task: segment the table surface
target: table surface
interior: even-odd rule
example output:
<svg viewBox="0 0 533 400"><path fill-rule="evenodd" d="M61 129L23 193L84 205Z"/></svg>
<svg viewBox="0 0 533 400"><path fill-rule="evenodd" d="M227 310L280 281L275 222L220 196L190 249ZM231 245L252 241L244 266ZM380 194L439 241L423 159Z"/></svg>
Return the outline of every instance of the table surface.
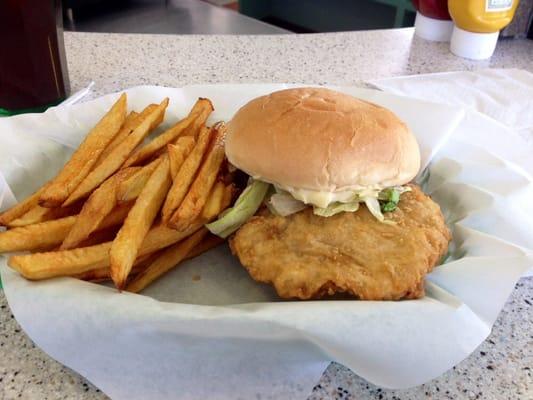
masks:
<svg viewBox="0 0 533 400"><path fill-rule="evenodd" d="M488 68L512 68L533 69L533 40L501 40L491 60L475 62L455 57L449 52L447 44L424 41L414 36L412 29L385 30L303 35L243 36L155 35L76 33L64 33L72 91L76 91L94 81L93 97L137 85L148 84L175 86L199 83L246 83L273 82L360 85L364 80L402 75ZM437 379L416 388L395 391L377 388L338 364L332 363L314 388L307 388L311 399L525 399L533 399L533 278L523 278L519 282L486 341L468 358ZM53 360L37 348L23 332L11 314L4 295L0 289L0 399L22 398L31 399L102 399L107 397L77 374Z"/></svg>

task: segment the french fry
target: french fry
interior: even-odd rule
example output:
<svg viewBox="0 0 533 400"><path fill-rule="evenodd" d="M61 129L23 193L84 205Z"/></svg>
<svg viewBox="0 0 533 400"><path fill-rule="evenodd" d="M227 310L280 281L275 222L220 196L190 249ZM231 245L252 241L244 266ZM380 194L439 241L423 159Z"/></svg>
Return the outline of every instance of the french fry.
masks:
<svg viewBox="0 0 533 400"><path fill-rule="evenodd" d="M19 272L24 277L31 280L37 280L61 276L69 276L75 274L84 272L91 269L98 268L102 260L107 259L112 242L108 242L94 246L63 251L39 253L19 256L11 256L8 261L8 265Z"/></svg>
<svg viewBox="0 0 533 400"><path fill-rule="evenodd" d="M100 155L118 132L126 117L127 98L123 93L118 100L106 114L89 133L70 159L59 173L40 195L39 204L45 207L59 207L87 176Z"/></svg>
<svg viewBox="0 0 533 400"><path fill-rule="evenodd" d="M220 245L225 242L225 240L215 235L209 234L190 251L187 254L183 261L194 258ZM102 267L87 271L81 274L73 275L72 277L82 280L89 281L95 283L103 282L111 280L111 271L109 267ZM165 250L165 249L139 257L136 259L131 271L130 276L135 276L144 270L158 258Z"/></svg>
<svg viewBox="0 0 533 400"><path fill-rule="evenodd" d="M77 216L70 216L61 219L15 228L4 232L0 232L0 253L7 252L29 250L38 249L59 244L68 233L75 222Z"/></svg>
<svg viewBox="0 0 533 400"><path fill-rule="evenodd" d="M77 248L88 247L112 241L115 237L120 227L116 225L108 228L101 228L93 233L86 239L78 244ZM59 245L55 244L56 245L46 246L31 250L32 253L38 253L60 251Z"/></svg>
<svg viewBox="0 0 533 400"><path fill-rule="evenodd" d="M6 225L10 228L20 227L34 224L57 218L46 218L46 215L50 215L50 212L63 209L59 207L55 208L47 208L36 205L22 216L14 220Z"/></svg>
<svg viewBox="0 0 533 400"><path fill-rule="evenodd" d="M6 224L9 228L20 227L43 222L57 219L72 215L79 214L82 204L77 203L67 207L46 208L38 205L35 206L22 216Z"/></svg>
<svg viewBox="0 0 533 400"><path fill-rule="evenodd" d="M212 131L210 128L204 127L195 146L185 160L174 178L173 183L163 206L162 213L162 219L164 223L168 222L174 212L179 206L187 193L201 164L203 158L208 148L212 135Z"/></svg>
<svg viewBox="0 0 533 400"><path fill-rule="evenodd" d="M94 191L84 205L76 220L76 222L60 246L60 250L72 249L77 246L83 241L88 238L91 233L95 231L104 219L115 207L116 203L116 193L117 187L121 180L127 178L142 168L136 167L132 167L120 171L108 179Z"/></svg>
<svg viewBox="0 0 533 400"><path fill-rule="evenodd" d="M172 178L176 177L179 170L184 161L193 148L195 143L194 138L189 136L179 137L175 144L168 144L167 149L169 157L170 165L170 170Z"/></svg>
<svg viewBox="0 0 533 400"><path fill-rule="evenodd" d="M146 268L159 256L164 249L162 249L154 252L137 257L132 268L132 273L137 273Z"/></svg>
<svg viewBox="0 0 533 400"><path fill-rule="evenodd" d="M151 113L155 111L158 106L157 104L151 104L146 107L143 110L140 114L134 111L129 114L124 124L119 132L108 146L100 156L99 159L93 168L93 169L100 165L105 158L111 153L113 149L119 145L132 132L139 126L142 121L146 119ZM161 117L153 122L150 129L154 129L162 122L164 118L164 114L161 114Z"/></svg>
<svg viewBox="0 0 533 400"><path fill-rule="evenodd" d="M209 115L214 109L211 102L207 99L200 98L195 104L188 116L163 133L130 156L130 157L124 164L125 167L138 164L145 160L150 158L156 154L160 150L180 136L185 134L188 130L189 127L193 122L200 121L202 125L207 119Z"/></svg>
<svg viewBox="0 0 533 400"><path fill-rule="evenodd" d="M219 213L223 211L231 205L234 196L236 192L236 188L234 184L230 183L230 184L226 186L222 203L222 207Z"/></svg>
<svg viewBox="0 0 533 400"><path fill-rule="evenodd" d="M98 283L107 281L111 279L110 274L110 267L104 267L102 268L97 268L78 274L71 275L72 277L80 280L89 281L94 283Z"/></svg>
<svg viewBox="0 0 533 400"><path fill-rule="evenodd" d="M199 217L206 202L210 192L214 184L225 156L223 139L224 141L225 129L222 125L217 128L213 128L215 134L212 140L212 143L204 161L196 177L184 199L172 216L169 221L169 226L179 230L186 229L186 227Z"/></svg>
<svg viewBox="0 0 533 400"><path fill-rule="evenodd" d="M146 236L139 251L138 257L147 254L148 254L169 246L189 236L203 226L203 221L199 220L187 230L181 231L174 230L162 225L158 225L150 229L149 233Z"/></svg>
<svg viewBox="0 0 533 400"><path fill-rule="evenodd" d="M168 102L168 98L165 98L156 109L146 117L132 133L114 149L100 165L88 174L85 178L63 204L64 207L80 199L85 197L95 188L120 168L126 159L135 148L149 133L152 126L165 112Z"/></svg>
<svg viewBox="0 0 533 400"><path fill-rule="evenodd" d="M195 234L184 240L162 251L145 270L139 273L127 286L125 290L136 293L146 288L149 284L175 266L181 261L193 258L223 243L225 240L215 235L209 234L205 228L201 228ZM213 201L212 206L212 212L217 215L230 205L233 194L233 185L226 186L222 185L222 189L216 189L222 192L221 201ZM201 226L196 221L187 231L191 231L196 227ZM199 238L192 239L197 234ZM151 233L155 233L154 229ZM206 238L202 240L207 234Z"/></svg>
<svg viewBox="0 0 533 400"><path fill-rule="evenodd" d="M192 249L186 256L184 260L192 259L220 245L226 240L218 236L212 234L208 234L205 238Z"/></svg>
<svg viewBox="0 0 533 400"><path fill-rule="evenodd" d="M40 196L44 191L48 184L46 184L29 197L15 205L11 208L1 213L0 214L0 226L8 226L10 222L14 221L14 220L19 218L36 206L38 205Z"/></svg>
<svg viewBox="0 0 533 400"><path fill-rule="evenodd" d="M75 249L61 251L11 256L8 261L8 265L12 268L16 270L24 277L31 280L39 280L62 276L69 276L82 273L92 269L110 266L110 250L113 242L107 242L98 245ZM152 228L145 238L141 247L138 252L138 257L149 254L178 242L189 236L202 227L202 221L197 221L199 222L186 231L176 231L161 225Z"/></svg>
<svg viewBox="0 0 533 400"><path fill-rule="evenodd" d="M97 161L93 167L93 169L102 163L102 162L118 144L119 144L137 127L140 122L138 118L140 114L132 110L127 116L122 126L119 131L108 145L100 155Z"/></svg>
<svg viewBox="0 0 533 400"><path fill-rule="evenodd" d="M115 226L122 223L128 215L133 205L132 203L125 203L117 206L112 210L112 212L107 215L99 225L97 229L98 230L104 229Z"/></svg>
<svg viewBox="0 0 533 400"><path fill-rule="evenodd" d="M154 281L175 267L186 258L188 253L205 237L208 232L206 228L202 228L186 239L174 245L163 251L161 255L151 264L146 269L142 271L126 286L125 290L130 292L137 293L141 291Z"/></svg>
<svg viewBox="0 0 533 400"><path fill-rule="evenodd" d="M111 271L109 267L100 267L102 268L97 268L84 272L84 273L72 275L72 277L82 280L94 282L101 282L111 280ZM150 254L137 258L133 266L131 273L133 274L137 274L148 266L147 262L155 255Z"/></svg>
<svg viewBox="0 0 533 400"><path fill-rule="evenodd" d="M159 149L155 154L156 157L159 157L167 152L170 160L170 176L174 179L181 165L187 156L193 148L195 143L194 137L190 136L181 136L173 143L169 143L166 148Z"/></svg>
<svg viewBox="0 0 533 400"><path fill-rule="evenodd" d="M139 249L142 243L161 207L171 185L170 169L168 156L164 155L161 161L154 171L143 189L139 195L135 203L113 243L110 252L111 269L113 281L118 289L122 289L124 286Z"/></svg>
<svg viewBox="0 0 533 400"><path fill-rule="evenodd" d="M213 109L210 102L209 106L204 108L198 116L183 132L181 136L190 136L196 139L201 131L202 127L206 125L206 122ZM174 141L176 140L178 139L174 139Z"/></svg>
<svg viewBox="0 0 533 400"><path fill-rule="evenodd" d="M134 203L130 202L118 205L102 220L94 232L90 234L88 238L79 243L77 247L87 247L103 243L114 240L123 222L126 218ZM60 250L58 247L56 250Z"/></svg>
<svg viewBox="0 0 533 400"><path fill-rule="evenodd" d="M222 206L225 194L226 188L223 182L217 181L213 187L205 205L202 211L202 218L207 221L210 221L217 217Z"/></svg>
<svg viewBox="0 0 533 400"><path fill-rule="evenodd" d="M0 232L0 253L18 251L35 250L45 248L49 248L61 244L69 232L76 222L77 216L70 216L59 219L26 226L18 228L14 228L4 232ZM128 212L131 207L130 205L124 205L115 209L103 220L98 229L102 229L119 224L126 218Z"/></svg>
<svg viewBox="0 0 533 400"><path fill-rule="evenodd" d="M200 98L185 118L144 146L140 144L149 134L151 130L162 122L168 105L168 98L157 104L150 104L140 113L133 111L126 116L126 95L124 94L90 132L84 142L54 179L23 202L0 215L0 222L10 229L0 233L0 252L30 250L34 254L12 255L7 264L31 281L63 276L70 276L93 282L112 280L117 288L138 292L182 261L196 256L220 244L225 240L209 233L203 225L217 216L231 203L235 193L232 176L227 174L223 145L225 129L222 123L208 129L205 124L214 107L209 100Z"/></svg>
<svg viewBox="0 0 533 400"><path fill-rule="evenodd" d="M160 162L160 158L155 160L143 167L128 167L131 168L140 168L138 171L126 179L123 179L118 185L116 192L116 198L119 203L130 201L138 197L153 172Z"/></svg>
<svg viewBox="0 0 533 400"><path fill-rule="evenodd" d="M87 247L108 242L113 241L120 228L121 227L116 225L111 227L103 229L98 230L94 232L86 239L81 242L77 245L78 248ZM59 251L61 248L56 248L55 250Z"/></svg>

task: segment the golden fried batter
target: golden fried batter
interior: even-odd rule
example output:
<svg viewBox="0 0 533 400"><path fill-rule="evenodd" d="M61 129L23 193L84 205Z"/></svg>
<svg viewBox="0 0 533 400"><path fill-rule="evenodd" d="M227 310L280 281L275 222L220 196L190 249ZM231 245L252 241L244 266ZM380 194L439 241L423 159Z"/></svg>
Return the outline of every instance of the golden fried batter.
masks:
<svg viewBox="0 0 533 400"><path fill-rule="evenodd" d="M393 220L395 224L380 223L372 216L364 205L355 213L342 213L326 218L314 215L310 208L287 217L278 217L267 212L254 217L241 228L230 241L231 249L255 280L273 284L280 297L306 299L317 298L338 293L346 293L364 300L393 300L418 298L424 296L424 277L446 252L451 236L438 205L422 192L418 186L412 185L412 191L403 194L396 211L385 214L386 219Z"/></svg>

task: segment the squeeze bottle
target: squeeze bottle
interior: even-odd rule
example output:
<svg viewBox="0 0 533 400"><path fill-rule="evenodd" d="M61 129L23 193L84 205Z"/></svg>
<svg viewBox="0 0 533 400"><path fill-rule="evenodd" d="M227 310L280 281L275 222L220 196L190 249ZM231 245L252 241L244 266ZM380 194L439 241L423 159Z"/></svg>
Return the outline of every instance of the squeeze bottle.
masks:
<svg viewBox="0 0 533 400"><path fill-rule="evenodd" d="M415 21L415 34L420 37L427 40L442 42L448 41L450 40L453 28L453 23L449 14L447 0L411 0L417 11Z"/></svg>
<svg viewBox="0 0 533 400"><path fill-rule="evenodd" d="M450 46L451 52L461 57L478 60L490 58L494 52L498 38L499 31L510 23L520 0L448 0L448 8L455 25L453 29Z"/></svg>

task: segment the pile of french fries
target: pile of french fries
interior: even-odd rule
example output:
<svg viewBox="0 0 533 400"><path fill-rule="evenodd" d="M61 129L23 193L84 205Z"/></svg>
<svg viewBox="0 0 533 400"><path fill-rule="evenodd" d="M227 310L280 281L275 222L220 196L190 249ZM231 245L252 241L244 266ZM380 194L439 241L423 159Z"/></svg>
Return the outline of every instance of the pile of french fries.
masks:
<svg viewBox="0 0 533 400"><path fill-rule="evenodd" d="M200 97L186 117L147 143L146 138L163 122L169 101L167 97L159 104L151 104L139 113L133 111L127 114L127 95L123 94L89 133L57 176L29 197L0 215L0 225L7 229L0 233L0 253L24 251L32 252L9 257L8 265L28 279L37 280L66 276L92 281L103 281L111 279L119 290L138 292L184 260L194 257L221 243L222 239L208 233L204 225L213 220L231 204L236 192L224 153L225 126L222 122L208 128L206 122L213 109L211 102Z"/></svg>

